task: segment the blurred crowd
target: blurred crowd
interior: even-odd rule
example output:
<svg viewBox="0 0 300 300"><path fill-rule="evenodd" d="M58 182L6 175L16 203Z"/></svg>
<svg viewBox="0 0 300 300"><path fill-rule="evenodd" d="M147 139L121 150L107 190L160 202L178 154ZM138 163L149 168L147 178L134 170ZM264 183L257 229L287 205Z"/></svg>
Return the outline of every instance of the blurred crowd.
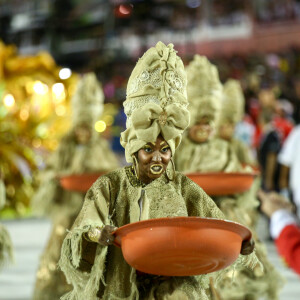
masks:
<svg viewBox="0 0 300 300"><path fill-rule="evenodd" d="M254 54L247 57L239 56L233 56L229 60L223 58L216 61L222 80L229 78L234 78L240 81L243 87L246 100L246 113L243 121L236 127L236 135L250 146L257 158L262 174L263 188L267 191L275 190L279 192L287 187L285 179L278 160L278 156L286 140L294 127L300 120L299 107L300 109L300 54L299 49L290 49L289 51L279 54Z"/></svg>
<svg viewBox="0 0 300 300"><path fill-rule="evenodd" d="M300 122L300 49L296 48L292 48L282 53L260 54L256 53L245 55L234 55L230 57L223 57L212 59L219 71L221 81L224 82L229 78L237 79L242 85L245 97L245 108L246 114L242 123L238 124L236 130L236 136L241 139L252 148L253 153L256 153L261 147L265 153L264 138L266 134L266 128L272 127L275 132L271 135L275 135L278 142L276 153L278 153L284 141L287 137L294 125ZM104 91L107 101L119 105L121 111L119 117L115 121L119 127L125 128L125 118L122 112L122 102L126 94L126 86L130 71L134 63L127 60L127 63L117 63L109 66L101 70L99 74L100 79L103 83ZM117 140L114 149L122 151ZM187 56L184 60L186 64L192 59ZM269 188L278 188L275 181Z"/></svg>
<svg viewBox="0 0 300 300"><path fill-rule="evenodd" d="M87 299L93 299L102 293L120 295L117 299L125 299L128 275L125 280L107 274L118 274L112 270L125 262L118 258L102 273L93 266L104 263L106 255L101 249L112 244L112 227L109 234L103 229L116 224L120 226L139 220L155 218L160 214L150 215L146 204L157 200L168 216L179 216L179 202L160 204L164 192L171 198L165 185L158 185L157 194L142 190L165 171L169 184L181 173L217 173L223 179L227 173L251 173L254 182L248 190L210 194L201 186L200 192L206 191L227 220L237 222L251 229L257 257L264 269L257 263L253 269L227 270L217 289L222 292L222 299L278 299L283 280L270 261L268 254L256 231L260 212L269 218L270 234L287 265L300 274L300 64L300 49L295 40L291 48L288 42L274 52L265 53L257 45L256 51L244 53L242 49L235 48L236 53L227 50L230 38L234 46L244 40L254 41L259 30L284 25L286 31L279 30L278 37L288 33L289 26L299 27L300 21L300 0L261 0L224 2L220 0L152 1L87 1L82 5L77 1L3 1L0 5L0 100L0 176L0 217L29 215L50 218L53 226L49 239L40 259L33 296L34 300L51 300L71 291L70 281L75 288L71 293L79 299L84 285ZM140 176L142 160L137 154L154 150L150 143L161 145L155 150L177 153L164 170L158 162L153 171L154 177ZM180 134L167 138L163 130L168 116L166 108L170 103L163 103L162 99L174 100L175 107L185 108L174 112L174 120L181 121ZM13 248L8 231L0 223L0 266L13 259ZM143 64L137 58L156 40L171 40L178 52L160 42L155 47L154 56ZM98 177L97 196L102 188L105 201L100 204L104 217L98 215L97 209L84 203L95 203L90 187ZM155 118L160 126L154 139L148 137L154 133L143 123L155 102ZM131 186L141 195L134 200L139 206L125 208L115 199L133 197ZM159 284L155 278L140 277L137 283L141 292L147 279L155 289ZM118 180L113 177L111 185L105 186L106 173L118 174L123 170ZM203 213L189 214L189 216L216 217L210 207ZM124 290L112 284L102 285L100 278L105 276L121 286ZM218 38L218 29L224 29L222 51L213 51L222 43ZM158 83L168 87L166 94L155 95ZM130 219L117 219L116 215L130 210ZM23 55L46 48L51 54ZM238 28L244 28L243 38L234 30ZM176 70L173 58L181 56ZM80 234L72 236L72 224ZM159 63L155 68L150 64L157 59ZM106 212L106 201L113 204ZM81 246L88 259L81 255ZM160 157L152 155L151 162ZM188 81L182 75L185 69ZM175 207L174 214L167 209ZM115 217L118 223L109 223ZM76 259L78 266L71 266ZM186 191L194 191L189 185ZM99 286L92 281L97 278ZM231 284L235 276L236 285ZM237 187L241 181L232 184ZM141 274L132 272L138 278Z"/></svg>

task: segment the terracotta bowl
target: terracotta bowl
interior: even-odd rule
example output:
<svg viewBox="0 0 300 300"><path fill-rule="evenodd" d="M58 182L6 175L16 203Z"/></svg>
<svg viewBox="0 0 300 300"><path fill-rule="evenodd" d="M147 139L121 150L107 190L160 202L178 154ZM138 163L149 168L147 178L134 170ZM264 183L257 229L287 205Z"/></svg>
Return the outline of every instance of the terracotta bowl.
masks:
<svg viewBox="0 0 300 300"><path fill-rule="evenodd" d="M85 174L79 174L66 176L60 177L60 183L62 187L66 190L82 192L86 192L99 177L105 173L87 173Z"/></svg>
<svg viewBox="0 0 300 300"><path fill-rule="evenodd" d="M176 217L168 218L152 219L129 224L118 228L115 233L115 244L121 247L124 258L132 267L142 272L151 274L167 276L188 276L208 273L222 269L230 265L238 258L243 240L247 240L251 238L251 233L249 229L235 222L228 221L209 218L191 217Z"/></svg>
<svg viewBox="0 0 300 300"><path fill-rule="evenodd" d="M250 189L251 185L252 185L255 178L260 172L256 172L246 173L236 172L228 173L222 172L200 173L190 173L185 175L188 177L200 186L208 195L213 196L220 196L236 194L245 192Z"/></svg>

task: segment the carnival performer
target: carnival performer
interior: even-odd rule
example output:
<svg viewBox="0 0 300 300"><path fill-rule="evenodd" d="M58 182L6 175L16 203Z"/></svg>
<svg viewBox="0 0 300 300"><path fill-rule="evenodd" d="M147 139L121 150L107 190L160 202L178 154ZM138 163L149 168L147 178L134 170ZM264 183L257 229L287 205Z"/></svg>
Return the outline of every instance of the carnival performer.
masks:
<svg viewBox="0 0 300 300"><path fill-rule="evenodd" d="M106 140L100 137L94 129L94 125L102 113L104 96L102 89L94 73L89 73L83 76L72 99L72 125L70 131L63 137L57 150L49 159L46 169L42 173L42 182L32 202L33 211L38 215L50 216L53 221L53 228L47 245L41 258L39 268L37 272L36 282L33 299L40 300L48 300L58 299L70 289L62 272L57 267L62 243L67 231L73 223L82 206L84 198L84 192L65 190L60 186L59 177L72 174L95 173L103 173L114 170L119 167L117 159L111 150Z"/></svg>
<svg viewBox="0 0 300 300"><path fill-rule="evenodd" d="M8 262L12 262L13 260L13 248L11 239L9 234L6 228L0 223L0 269ZM0 208L1 210L4 206L6 201L6 196L5 187L4 183L2 179L1 170L0 171Z"/></svg>
<svg viewBox="0 0 300 300"><path fill-rule="evenodd" d="M250 151L250 148L240 140L235 138L234 135L235 128L238 122L242 120L244 115L244 111L245 101L241 85L237 80L230 79L226 81L223 87L223 94L220 117L217 124L217 136L222 139L228 142L245 172L257 170L257 163ZM242 203L248 207L242 207L244 219L248 219L245 224L251 228L255 229L259 216L259 212L257 208L259 203L256 195L259 189L261 182L261 177L257 176L249 191L243 195L240 200ZM244 200L246 196L247 200Z"/></svg>
<svg viewBox="0 0 300 300"><path fill-rule="evenodd" d="M238 122L242 120L244 116L245 99L243 93L242 88L240 84L237 80L230 79L224 84L223 91L223 97L221 110L220 117L218 123L218 130L217 134L220 138L225 140L229 142L235 153L239 161L242 165L257 166L257 163L254 158L249 148L240 140L234 137L235 128Z"/></svg>
<svg viewBox="0 0 300 300"><path fill-rule="evenodd" d="M190 63L187 68L187 76L188 80L187 91L187 95L190 103L189 107L192 117L189 129L176 153L175 158L176 165L183 173L197 172L201 173L216 172L248 172L248 169L244 169L239 161L235 152L228 141L216 137L217 129L221 116L221 112L223 97L223 90L216 67L209 62L206 57L195 55L194 59ZM217 283L217 288L223 299L256 299L259 297L267 297L270 299L276 299L279 286L279 276L273 267L267 259L267 255L262 245L254 232L254 236L256 245L256 254L261 261L264 267L264 274L258 266L255 270L243 269L233 273L229 271L225 277ZM240 194L213 197L214 201L224 214L226 218L241 223L254 230L254 224L252 217L258 206L258 201L256 197L257 188L253 187L247 192ZM234 275L234 281L231 280ZM216 180L216 187L218 183Z"/></svg>
<svg viewBox="0 0 300 300"><path fill-rule="evenodd" d="M172 158L181 140L182 133L189 124L188 102L186 95L186 76L181 59L177 56L172 44L166 45L159 41L155 47L149 49L137 63L128 81L127 96L124 106L127 118L126 129L121 135L121 143L125 150L126 160L132 164L103 176L97 180L87 194L83 207L72 228L63 243L60 265L68 280L73 286L73 291L65 295L62 300L87 299L93 300L124 299L130 300L145 299L208 299L206 292L209 286L209 275L178 277L155 276L138 272L126 263L119 248L112 245L114 238L112 231L117 227L142 220L164 217L183 216L195 216L224 218L222 213L208 196L200 187L173 168ZM239 256L244 264L257 263L255 253L245 256ZM247 254L253 251L253 242L244 244L240 253Z"/></svg>
<svg viewBox="0 0 300 300"><path fill-rule="evenodd" d="M223 89L216 67L209 62L206 57L195 55L194 59L187 67L187 76L188 80L187 91L189 102L189 109L191 116L191 123L183 138L182 142L175 156L175 164L177 169L186 173L197 172L214 172L218 171L231 172L242 169L237 157L227 141L215 137L221 109L221 103L223 95Z"/></svg>

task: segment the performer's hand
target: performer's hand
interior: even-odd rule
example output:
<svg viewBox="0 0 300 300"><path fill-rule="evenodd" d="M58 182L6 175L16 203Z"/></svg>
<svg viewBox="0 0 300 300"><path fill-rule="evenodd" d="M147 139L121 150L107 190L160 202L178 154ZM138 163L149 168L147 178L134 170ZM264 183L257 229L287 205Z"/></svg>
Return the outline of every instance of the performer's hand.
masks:
<svg viewBox="0 0 300 300"><path fill-rule="evenodd" d="M98 242L100 244L104 246L112 245L114 241L115 238L113 234L112 233L118 228L110 225L106 225L101 229L100 236Z"/></svg>
<svg viewBox="0 0 300 300"><path fill-rule="evenodd" d="M112 233L118 228L110 225L106 225L102 228L98 227L93 228L87 232L86 237L88 241L90 241L98 243L104 246L106 246L111 245L114 241L115 238L113 234Z"/></svg>
<svg viewBox="0 0 300 300"><path fill-rule="evenodd" d="M248 255L252 253L255 247L255 243L253 239L249 240L247 240L242 242L242 244L240 254L244 255Z"/></svg>

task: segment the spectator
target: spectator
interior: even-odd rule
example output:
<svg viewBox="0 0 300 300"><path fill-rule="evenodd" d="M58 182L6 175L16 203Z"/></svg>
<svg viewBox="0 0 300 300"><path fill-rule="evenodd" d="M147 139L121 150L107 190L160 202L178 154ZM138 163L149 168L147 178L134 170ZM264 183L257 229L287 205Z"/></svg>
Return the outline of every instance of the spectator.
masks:
<svg viewBox="0 0 300 300"><path fill-rule="evenodd" d="M278 189L278 172L277 155L280 150L280 139L278 134L272 124L272 119L273 115L272 110L268 109L263 109L260 114L259 119L261 130L262 132L258 149L258 160L261 168L262 178L262 188L267 191Z"/></svg>
<svg viewBox="0 0 300 300"><path fill-rule="evenodd" d="M300 274L300 230L299 221L296 216L296 215L292 213L292 205L288 202L286 198L279 194L274 192L266 193L260 190L258 194L261 201L261 209L270 219L270 231L271 237L275 240L275 244L278 252L283 258L289 267L293 269L296 273Z"/></svg>
<svg viewBox="0 0 300 300"><path fill-rule="evenodd" d="M299 183L300 173L300 125L297 125L292 131L286 140L278 156L278 160L281 166L280 169L280 177L279 184L281 192L285 195L289 197L289 189L292 193L292 198L297 208L298 217L300 214L300 187Z"/></svg>
<svg viewBox="0 0 300 300"><path fill-rule="evenodd" d="M276 114L273 120L274 127L277 129L280 134L281 139L281 143L283 143L286 139L292 130L294 126L293 122L290 117L293 113L293 107L291 103L287 100L283 99L276 101L276 105L275 110L276 108Z"/></svg>

